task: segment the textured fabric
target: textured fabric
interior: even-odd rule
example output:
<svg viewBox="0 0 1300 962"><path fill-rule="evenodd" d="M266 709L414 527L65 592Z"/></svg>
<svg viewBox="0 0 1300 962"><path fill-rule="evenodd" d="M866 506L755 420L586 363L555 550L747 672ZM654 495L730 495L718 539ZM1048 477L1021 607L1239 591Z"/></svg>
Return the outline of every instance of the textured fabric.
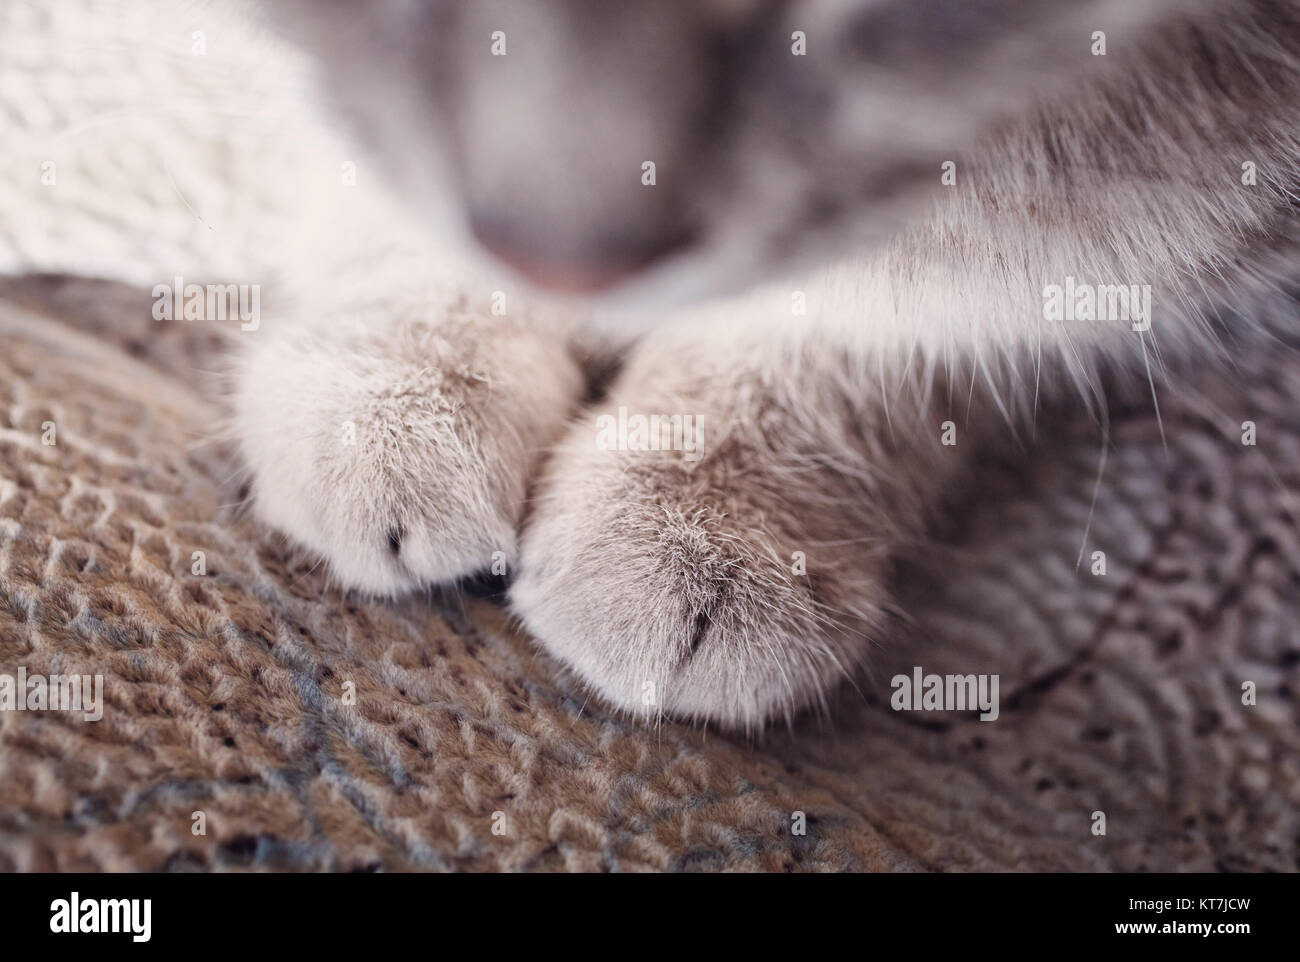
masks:
<svg viewBox="0 0 1300 962"><path fill-rule="evenodd" d="M514 626L493 597L447 594L382 603L340 593L310 560L240 517L237 467L220 443L212 388L219 338L193 325L150 322L147 295L105 284L32 284L7 291L26 306L0 306L0 672L103 674L105 713L97 723L63 712L0 712L0 869L462 869L481 870L1296 869L1300 820L1300 736L1295 699L1300 661L1300 557L1295 516L1300 479L1299 367L1291 350L1270 346L1234 354L1235 370L1201 373L1184 401L1161 396L1167 450L1149 403L1111 411L1111 441L1082 566L1076 567L1098 475L1098 426L1085 415L1039 421L1036 442L1014 457L988 457L944 528L945 542L900 572L901 605L912 618L882 643L871 678L841 692L827 721L813 717L756 741L666 724L652 730L628 724L582 696ZM999 672L1001 718L890 711L889 677L918 665L935 672ZM1240 443L1244 420L1257 423L1258 445ZM1092 575L1092 551L1106 551L1107 574ZM57 445L42 444L43 422L56 422ZM1258 704L1242 706L1244 681L1256 684ZM1092 834L1093 811L1106 813L1106 836ZM206 553L206 575L192 575L193 552ZM793 812L806 813L806 835L792 834ZM204 812L207 835L192 834L194 812Z"/></svg>

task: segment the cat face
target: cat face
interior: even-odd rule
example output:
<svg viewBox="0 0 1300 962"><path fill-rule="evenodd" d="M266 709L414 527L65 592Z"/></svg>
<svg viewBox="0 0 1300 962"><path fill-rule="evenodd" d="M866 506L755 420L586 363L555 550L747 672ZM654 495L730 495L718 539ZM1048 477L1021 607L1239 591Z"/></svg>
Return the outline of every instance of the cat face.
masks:
<svg viewBox="0 0 1300 962"><path fill-rule="evenodd" d="M980 175L961 168L964 152L984 134L1025 112L1045 93L1069 92L1069 83L1106 82L1134 69L1129 53L1145 25L1197 0L497 0L305 0L290 7L290 28L319 53L343 108L411 206L435 223L462 229L494 256L543 286L670 302L732 290L818 259L865 249L895 233L903 219L948 179Z"/></svg>

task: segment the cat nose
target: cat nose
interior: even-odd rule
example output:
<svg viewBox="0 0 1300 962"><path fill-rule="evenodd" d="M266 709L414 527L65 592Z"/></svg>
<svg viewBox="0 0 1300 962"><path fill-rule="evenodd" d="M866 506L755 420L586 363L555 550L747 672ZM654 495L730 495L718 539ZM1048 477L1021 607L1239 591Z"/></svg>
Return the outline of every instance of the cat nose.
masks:
<svg viewBox="0 0 1300 962"><path fill-rule="evenodd" d="M531 240L504 226L495 218L471 213L469 219L470 232L484 249L534 284L547 289L574 294L591 294L606 290L643 271L686 244L688 238L684 233L657 237L623 237L594 240L578 250L562 249L537 237Z"/></svg>

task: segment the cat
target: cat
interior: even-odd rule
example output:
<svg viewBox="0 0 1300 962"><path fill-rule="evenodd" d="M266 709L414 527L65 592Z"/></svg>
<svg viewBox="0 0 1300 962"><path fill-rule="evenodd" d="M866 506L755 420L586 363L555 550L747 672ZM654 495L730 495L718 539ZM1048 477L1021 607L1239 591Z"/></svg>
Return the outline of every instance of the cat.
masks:
<svg viewBox="0 0 1300 962"><path fill-rule="evenodd" d="M1114 374L1144 388L1168 361L1222 359L1212 322L1225 303L1245 317L1297 278L1294 207L1300 182L1300 0L588 0L399 0L277 4L267 26L313 57L342 119L373 154L396 206L354 233L329 222L330 254L301 267L302 292L277 307L278 324L244 340L231 386L232 429L249 469L254 513L327 561L342 586L388 596L490 570L508 576L511 610L580 685L637 719L669 717L749 730L817 708L860 670L887 628L893 559L922 542L930 512L962 478L985 437L1028 430L1044 402L1073 398L1104 413L1101 380ZM466 264L446 252L445 241L475 252ZM595 393L591 375L616 369Z"/></svg>

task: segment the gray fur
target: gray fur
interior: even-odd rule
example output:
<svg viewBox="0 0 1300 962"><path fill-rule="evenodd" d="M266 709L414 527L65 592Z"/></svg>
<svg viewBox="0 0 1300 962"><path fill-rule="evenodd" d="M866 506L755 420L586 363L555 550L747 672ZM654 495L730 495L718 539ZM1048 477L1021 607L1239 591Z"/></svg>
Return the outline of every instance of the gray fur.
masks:
<svg viewBox="0 0 1300 962"><path fill-rule="evenodd" d="M1223 358L1208 319L1219 304L1249 313L1296 276L1295 219L1300 131L1300 5L1294 1L947 0L712 0L706 3L474 2L302 6L300 31L330 64L346 111L386 159L407 201L440 222L467 224L529 272L626 274L596 311L606 326L646 329L605 399L574 412L579 390L567 360L474 348L510 392L485 418L473 407L411 405L392 429L381 472L327 459L329 485L306 496L348 534L316 537L282 510L316 467L276 473L277 447L248 447L266 517L329 557L346 583L387 590L476 570L494 543L508 544L524 511L522 479L535 477L511 599L539 641L592 690L639 717L681 716L752 728L821 703L834 684L855 674L882 633L891 556L920 537L925 517L992 423L1026 426L1044 397L1078 396L1099 405L1102 369L1127 370L1135 384L1158 376L1164 359ZM330 397L297 396L311 411L337 405L358 372L436 363L397 318L362 352L349 342L307 349ZM700 415L706 426L703 459L599 447L596 417L618 409ZM1069 276L1083 283L1151 286L1151 330L1135 332L1129 323L1046 321L1042 290ZM394 516L410 531L434 531L410 577L376 577ZM377 417L384 389L368 383L355 401ZM502 442L520 434L555 448L536 477L537 445ZM962 431L956 448L939 444L941 422L953 419ZM508 56L489 56L490 33L506 32ZM639 183L642 160L658 163L656 187ZM790 53L792 31L807 33L807 57ZM266 402L256 381L247 382L249 412ZM940 185L941 163L956 162L956 186ZM1089 53L1095 30L1106 32L1106 56ZM474 465L448 455L453 434ZM416 390L447 392L445 373Z"/></svg>

